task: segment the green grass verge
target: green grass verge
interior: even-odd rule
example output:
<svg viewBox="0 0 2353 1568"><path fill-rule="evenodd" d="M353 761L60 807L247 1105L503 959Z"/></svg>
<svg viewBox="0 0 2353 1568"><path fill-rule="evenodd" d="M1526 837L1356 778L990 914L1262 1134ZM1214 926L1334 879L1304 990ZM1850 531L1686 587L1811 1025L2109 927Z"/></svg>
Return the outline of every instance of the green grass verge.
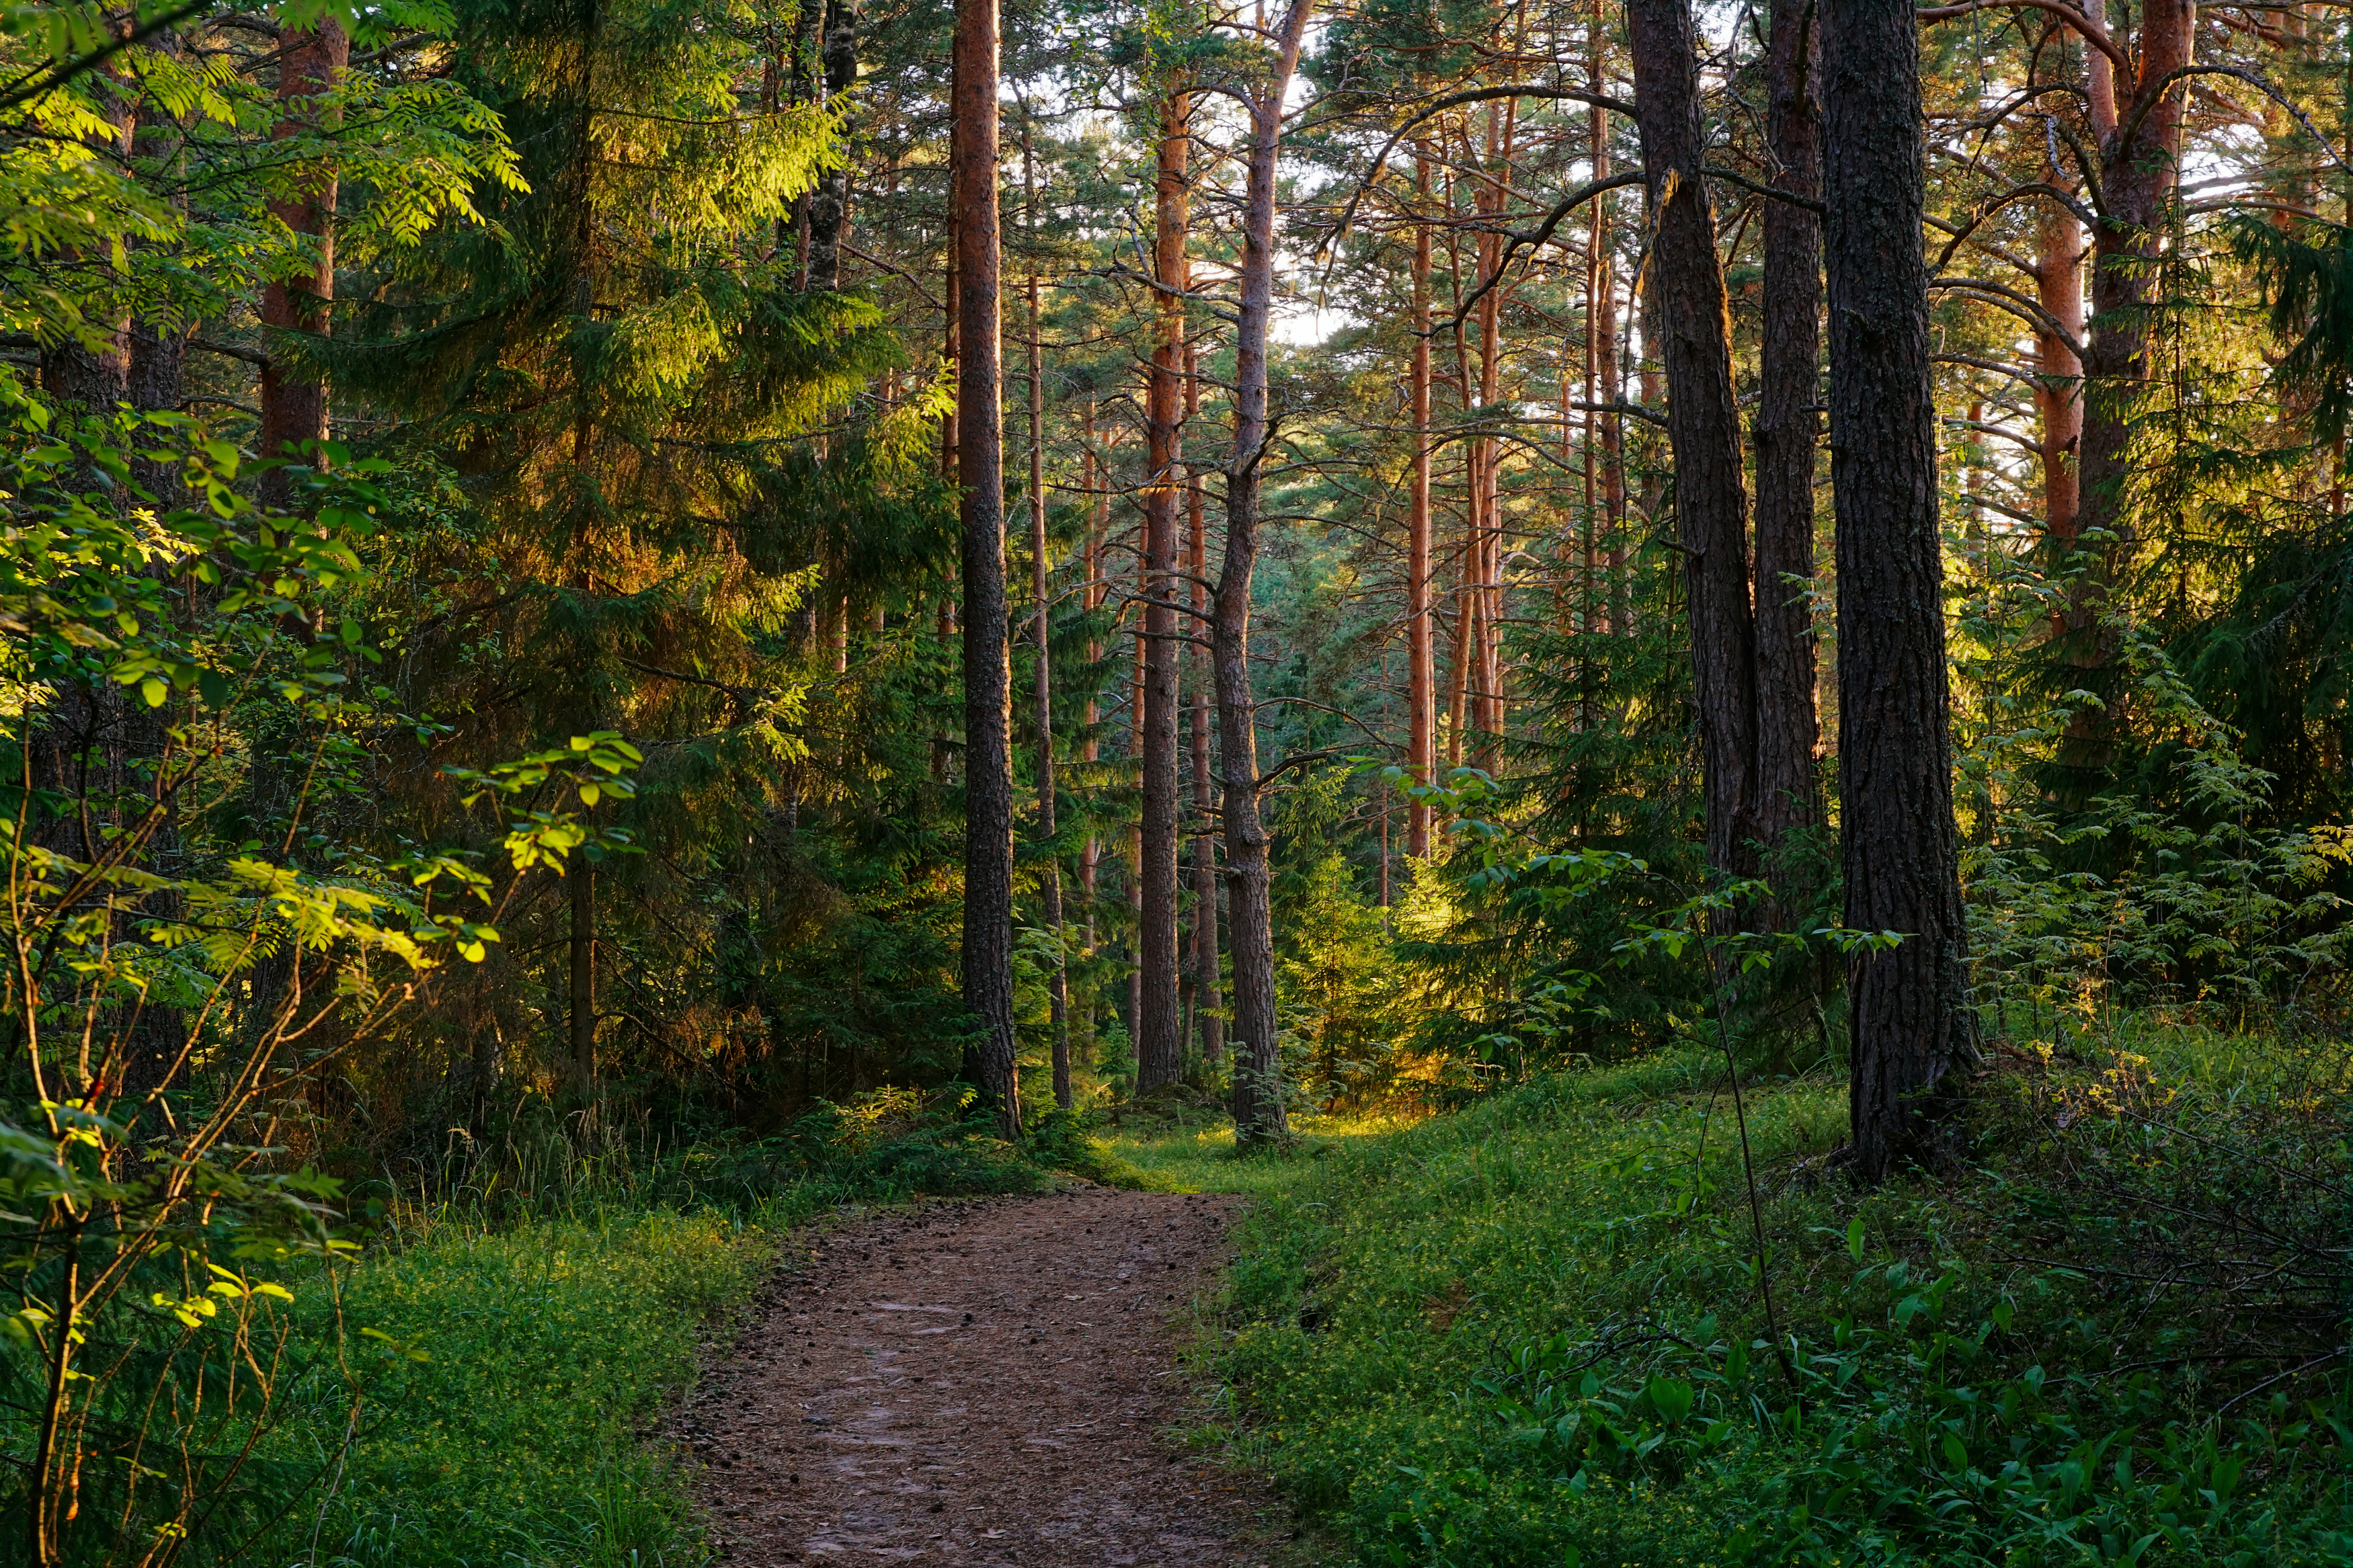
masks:
<svg viewBox="0 0 2353 1568"><path fill-rule="evenodd" d="M453 1224L360 1263L344 1289L343 1317L378 1360L344 1456L343 1412L324 1409L287 1434L339 1483L299 1530L316 1563L371 1568L436 1564L674 1568L703 1559L680 1481L638 1437L640 1423L691 1377L700 1328L747 1297L773 1254L774 1232L707 1214L619 1213L530 1221L493 1232Z"/></svg>
<svg viewBox="0 0 2353 1568"><path fill-rule="evenodd" d="M2064 1053L1997 1074L1979 1097L1973 1169L1949 1181L1860 1194L1828 1166L1846 1122L1843 1085L1826 1078L1752 1087L1746 1102L1786 1372L1763 1319L1736 1117L1717 1061L1704 1054L1556 1079L1386 1137L1336 1140L1295 1179L1265 1180L1240 1231L1219 1360L1249 1446L1346 1560L1409 1568L1749 1564L2340 1563L2353 1560L2353 1407L2325 1371L2343 1345L2345 1202L2345 1110L2297 1054L2181 1034L2136 1042L2148 1057ZM1123 1156L1163 1170L1218 1171L1216 1156L1164 1136ZM2255 1278L2277 1267L2302 1285L2279 1290Z"/></svg>
<svg viewBox="0 0 2353 1568"><path fill-rule="evenodd" d="M1303 1115L1293 1118L1293 1139L1282 1146L1238 1156L1232 1123L1224 1112L1181 1105L1150 1113L1124 1112L1120 1125L1106 1131L1102 1141L1112 1161L1138 1173L1151 1190L1231 1193L1264 1197L1296 1192L1317 1181L1324 1162L1336 1152L1366 1140L1379 1138L1411 1125L1410 1120L1381 1113L1356 1116Z"/></svg>

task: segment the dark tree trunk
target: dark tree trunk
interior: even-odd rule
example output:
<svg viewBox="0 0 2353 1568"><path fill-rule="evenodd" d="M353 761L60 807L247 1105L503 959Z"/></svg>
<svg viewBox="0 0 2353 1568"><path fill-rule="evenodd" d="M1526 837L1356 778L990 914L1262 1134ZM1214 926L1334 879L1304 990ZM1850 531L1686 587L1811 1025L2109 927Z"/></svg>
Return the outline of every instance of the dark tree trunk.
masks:
<svg viewBox="0 0 2353 1568"><path fill-rule="evenodd" d="M1824 156L1831 436L1838 576L1841 790L1847 926L1903 934L1892 952L1859 952L1851 959L1852 1143L1859 1173L1878 1182L1908 1162L1935 1162L1975 1054L1964 971L1966 942L1948 764L1948 707L1926 264L1922 245L1925 145L1913 7L1888 0L1824 0Z"/></svg>
<svg viewBox="0 0 2353 1568"><path fill-rule="evenodd" d="M1136 1021L1137 1090L1142 1094L1176 1081L1180 1067L1178 925L1177 629L1173 607L1178 511L1185 309L1176 292L1187 288L1188 153L1192 95L1179 86L1163 98L1155 185L1155 303L1154 348L1146 395L1147 468L1144 499L1143 677L1138 733L1141 776L1139 1016Z"/></svg>
<svg viewBox="0 0 2353 1568"><path fill-rule="evenodd" d="M976 1026L976 1086L995 1108L999 1135L1011 1140L1021 1132L1012 973L1013 816L1002 442L998 168L998 14L996 0L959 0L955 18L954 107L958 149L954 206L958 216L959 351L956 416L961 513L966 841L964 937L964 998Z"/></svg>
<svg viewBox="0 0 2353 1568"><path fill-rule="evenodd" d="M1732 378L1727 302L1704 174L1694 32L1688 0L1629 0L1627 11L1646 185L1657 228L1651 268L1659 348L1667 373L1669 433L1693 645L1694 689L1704 754L1706 857L1712 871L1738 877L1753 873L1757 642L1751 605L1739 427Z"/></svg>
<svg viewBox="0 0 2353 1568"><path fill-rule="evenodd" d="M1282 1137L1288 1130L1280 1081L1268 835L1260 814L1256 742L1248 644L1264 444L1269 437L1267 340L1271 304L1277 168L1283 100L1295 68L1313 0L1293 0L1281 29L1273 68L1250 95L1251 142L1246 177L1235 342L1232 447L1227 468L1227 541L1215 604L1212 640L1219 700L1233 991L1231 1020L1237 1142L1245 1147Z"/></svg>
<svg viewBox="0 0 2353 1568"><path fill-rule="evenodd" d="M334 215L339 184L331 166L313 177L308 195L297 201L269 203L271 213L297 234L312 239L317 254L315 268L271 280L264 289L259 313L263 326L271 331L270 362L260 374L260 423L256 443L262 457L310 467L321 466L323 459L305 450L305 444L325 440L329 431L327 387L320 376L294 366L288 344L277 340L277 333L323 334L329 328L329 306L334 292ZM316 100L330 90L348 59L348 39L336 22L325 20L315 29L284 33L277 88L281 114L275 133L281 140L315 128ZM263 474L259 489L266 502L288 505L292 489L283 468Z"/></svg>
<svg viewBox="0 0 2353 1568"><path fill-rule="evenodd" d="M1764 312L1759 411L1756 422L1756 580L1757 746L1754 804L1756 835L1765 849L1764 873L1776 888L1777 923L1782 926L1811 895L1810 870L1798 854L1791 835L1810 836L1824 820L1815 766L1820 723L1815 703L1816 648L1809 592L1815 571L1813 492L1820 353L1820 228L1815 213L1792 202L1764 202ZM1811 0L1774 0L1770 23L1768 126L1779 188L1810 198L1820 195L1819 39Z"/></svg>
<svg viewBox="0 0 2353 1568"><path fill-rule="evenodd" d="M808 197L809 253L807 288L831 290L839 288L840 249L849 231L849 171L847 158L839 166L824 171ZM858 76L858 35L860 16L859 0L831 0L825 8L822 55L824 98L828 104L855 85ZM841 131L846 142L851 129L845 121Z"/></svg>

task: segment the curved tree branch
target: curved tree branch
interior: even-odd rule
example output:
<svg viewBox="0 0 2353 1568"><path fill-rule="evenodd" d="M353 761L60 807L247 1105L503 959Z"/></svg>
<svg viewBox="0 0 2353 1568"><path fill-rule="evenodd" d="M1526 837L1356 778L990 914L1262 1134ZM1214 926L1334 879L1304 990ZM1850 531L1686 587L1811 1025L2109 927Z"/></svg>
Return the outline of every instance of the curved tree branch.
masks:
<svg viewBox="0 0 2353 1568"><path fill-rule="evenodd" d="M2108 37L2105 27L2094 21L2086 13L2059 0L1964 0L1961 4L1921 9L1915 14L1923 24L1955 19L1986 9L2027 8L2041 10L2061 18L2084 38L2108 57L2122 76L2129 78L2134 67L2129 56Z"/></svg>
<svg viewBox="0 0 2353 1568"><path fill-rule="evenodd" d="M1446 110L1469 103L1504 98L1528 97L1582 102L1631 118L1635 112L1633 104L1581 89L1536 84L1518 84L1490 88L1464 89L1430 100L1393 132L1371 162L1366 175L1353 192L1330 236L1317 248L1326 254L1343 239L1360 200L1378 179L1390 153L1410 130Z"/></svg>

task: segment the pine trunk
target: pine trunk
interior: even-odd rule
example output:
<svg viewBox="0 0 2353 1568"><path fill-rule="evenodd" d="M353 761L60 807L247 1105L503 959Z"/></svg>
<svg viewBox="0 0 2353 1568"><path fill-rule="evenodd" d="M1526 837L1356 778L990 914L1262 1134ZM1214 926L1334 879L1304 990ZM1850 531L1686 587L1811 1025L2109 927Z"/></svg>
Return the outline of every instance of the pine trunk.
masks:
<svg viewBox="0 0 2353 1568"><path fill-rule="evenodd" d="M1825 0L1823 135L1831 435L1839 608L1840 749L1846 926L1904 934L1893 951L1859 951L1850 960L1852 1146L1859 1173L1875 1183L1910 1162L1935 1163L1974 1050L1964 963L1966 943L1948 761L1948 709L1926 262L1922 246L1925 153L1916 25L1910 6L1887 0Z"/></svg>
<svg viewBox="0 0 2353 1568"><path fill-rule="evenodd" d="M1227 468L1227 539L1211 631L1219 710L1233 989L1231 1027L1237 1144L1246 1148L1281 1138L1288 1132L1279 1062L1268 835L1260 814L1254 708L1249 663L1249 635L1264 445L1269 438L1267 342L1272 294L1277 167L1283 101L1296 64L1313 0L1293 0L1280 34L1275 67L1250 94L1251 142L1246 179L1234 342L1233 441Z"/></svg>
<svg viewBox="0 0 2353 1568"><path fill-rule="evenodd" d="M1407 576L1407 623L1409 712L1409 770L1415 782L1426 785L1435 781L1437 719L1431 600L1430 422L1431 410L1430 314L1431 236L1427 221L1416 223L1411 277L1411 352L1409 385L1414 445L1409 483ZM1426 859L1431 853L1432 809L1427 798L1416 797L1409 807L1408 848L1410 857ZM1417 141L1415 157L1417 205L1426 205L1430 187L1429 142Z"/></svg>
<svg viewBox="0 0 2353 1568"><path fill-rule="evenodd" d="M1139 1016L1136 1023L1137 1090L1141 1095L1176 1081L1179 1069L1177 671L1176 617L1172 606L1182 485L1179 478L1185 312L1180 292L1187 287L1188 155L1191 94L1179 87L1162 100L1155 188L1155 301L1154 348L1146 390L1147 473L1144 496L1143 678L1139 727L1141 777L1140 856Z"/></svg>
<svg viewBox="0 0 2353 1568"><path fill-rule="evenodd" d="M1658 237L1651 262L1659 347L1668 381L1668 416L1704 769L1706 857L1711 872L1736 877L1751 875L1757 729L1757 636L1751 606L1739 426L1733 386L1727 301L1704 174L1694 30L1688 0L1629 0L1627 10L1646 184Z"/></svg>
<svg viewBox="0 0 2353 1568"><path fill-rule="evenodd" d="M1223 1056L1222 988L1211 740L1213 680L1208 656L1195 644L1187 661L1195 672L1190 710L1194 825L1192 837L1194 892L1193 946L1195 1010L1201 1058L1205 1064L1216 1064ZM1205 497L1198 469L1187 476L1188 545L1187 562L1194 614L1187 629L1197 631L1208 624ZM1188 425L1198 416L1199 369L1197 351L1189 342L1186 353L1185 412Z"/></svg>
<svg viewBox="0 0 2353 1568"><path fill-rule="evenodd" d="M1815 766L1820 725L1815 702L1817 663L1810 592L1815 571L1813 492L1820 376L1820 226L1815 212L1796 204L1767 199L1763 210L1764 310L1759 410L1756 421L1756 578L1757 745L1754 810L1765 875L1775 888L1774 923L1785 927L1812 894L1810 871L1798 839L1813 835L1824 820ZM1768 62L1768 122L1779 188L1814 199L1820 192L1819 37L1811 0L1775 0L1771 13Z"/></svg>
<svg viewBox="0 0 2353 1568"><path fill-rule="evenodd" d="M958 142L955 207L959 219L958 291L957 463L961 498L966 839L964 939L964 999L975 1020L978 1088L994 1108L1000 1137L1020 1135L1012 975L1013 786L1010 750L1010 686L1003 494L998 172L998 18L996 0L959 0L955 17L954 112Z"/></svg>
<svg viewBox="0 0 2353 1568"><path fill-rule="evenodd" d="M1052 1085L1057 1107L1068 1110L1073 1104L1071 1068L1068 982L1060 864L1053 846L1058 832L1051 673L1050 569L1046 501L1043 489L1042 428L1043 386L1039 278L1035 260L1038 218L1034 151L1029 126L1024 125L1022 141L1026 217L1029 227L1033 258L1026 278L1028 483L1036 653L1035 701L1039 839L1046 850L1040 873L1045 919L1056 942L1053 971L1049 981Z"/></svg>

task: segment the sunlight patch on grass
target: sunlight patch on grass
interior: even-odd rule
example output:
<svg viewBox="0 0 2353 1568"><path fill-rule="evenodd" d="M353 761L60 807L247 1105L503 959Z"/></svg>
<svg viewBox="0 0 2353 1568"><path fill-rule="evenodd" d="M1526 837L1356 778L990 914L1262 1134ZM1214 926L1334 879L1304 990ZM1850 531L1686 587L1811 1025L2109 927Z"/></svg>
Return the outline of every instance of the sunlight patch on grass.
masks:
<svg viewBox="0 0 2353 1568"><path fill-rule="evenodd" d="M1293 1139L1284 1146L1239 1157L1230 1120L1211 1110L1182 1108L1170 1114L1129 1118L1105 1140L1114 1156L1179 1191L1240 1194L1261 1197L1292 1192L1305 1184L1335 1151L1358 1146L1413 1126L1421 1118L1383 1111L1349 1115L1295 1114L1293 1118Z"/></svg>

